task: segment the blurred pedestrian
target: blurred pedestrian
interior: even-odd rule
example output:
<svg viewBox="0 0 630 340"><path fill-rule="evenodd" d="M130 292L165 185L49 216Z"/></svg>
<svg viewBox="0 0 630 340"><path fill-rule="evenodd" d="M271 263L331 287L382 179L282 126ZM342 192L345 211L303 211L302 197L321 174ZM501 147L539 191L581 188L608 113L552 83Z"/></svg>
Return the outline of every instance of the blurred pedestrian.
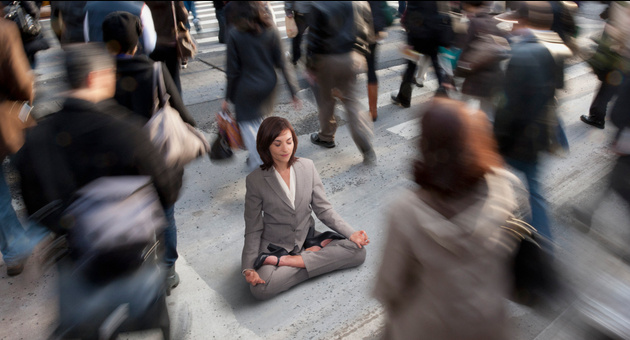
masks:
<svg viewBox="0 0 630 340"><path fill-rule="evenodd" d="M121 118L129 111L112 101L116 87L115 61L107 52L102 44L94 43L84 44L67 45L65 63L70 89L60 111L51 114L36 126L27 132L25 144L15 156L15 164L20 173L22 194L29 215L46 216L45 225L61 235L68 231L60 221L64 209L69 205L78 189L98 178L106 176L128 176L141 175L150 176L164 208L173 206L178 196L182 183L173 171L166 166L164 160L150 140L147 133L138 125Z"/></svg>
<svg viewBox="0 0 630 340"><path fill-rule="evenodd" d="M246 182L245 213L245 242L242 255L242 272L254 297L261 300L268 299L308 279L336 270L358 266L364 262L366 254L364 247L370 242L364 230L356 231L339 216L328 201L320 178L312 160L295 157L298 141L296 134L291 125L286 119L279 117L269 117L264 120L260 127L256 142L256 147L264 164L247 176ZM315 223L312 213L328 227L335 231L321 232L315 230Z"/></svg>
<svg viewBox="0 0 630 340"><path fill-rule="evenodd" d="M103 23L103 38L110 53L116 57L116 90L114 98L118 103L132 111L136 116L141 118L142 125L146 124L152 116L155 110L154 85L154 62L145 55L136 55L139 37L142 33L140 18L128 12L119 11L108 14ZM167 224L164 235L165 256L164 260L167 272L167 290L174 288L179 284L179 276L175 270L175 263L178 257L177 249L177 228L174 213L174 205L164 208ZM182 120L192 126L196 126L196 122L189 113L166 67L161 68L170 105L179 113ZM178 181L183 181L184 169L173 169L178 176Z"/></svg>
<svg viewBox="0 0 630 340"><path fill-rule="evenodd" d="M623 80L624 74L630 70L630 56L622 52L630 39L630 7L621 3L615 1L610 4L607 13L608 21L601 36L596 53L591 59L587 60L591 65L601 84L589 109L589 115L581 115L580 119L585 123L601 129L605 128L605 120L609 105L617 93L619 87Z"/></svg>
<svg viewBox="0 0 630 340"><path fill-rule="evenodd" d="M32 223L29 227L28 231L24 229L14 210L9 186L5 178L5 172L2 165L5 161L5 158L15 152L11 147L19 147L19 145L5 145L5 142L23 139L15 136L25 133L17 125L8 121L10 112L14 114L18 112L14 108L15 104L21 106L23 101L32 104L34 97L34 75L29 66L22 44L19 30L13 22L0 17L0 111L3 116L0 134L2 141L0 145L0 252L6 265L7 275L12 276L20 274L33 248L46 234L42 228Z"/></svg>
<svg viewBox="0 0 630 340"><path fill-rule="evenodd" d="M197 33L199 33L203 30L201 25L200 20L197 16L196 6L195 1L183 1L185 7L188 12L189 13L193 15L193 24ZM187 29L190 29L190 25L188 21L186 21L186 25Z"/></svg>
<svg viewBox="0 0 630 340"><path fill-rule="evenodd" d="M188 22L188 16L186 10L183 5L182 1L150 1L145 4L150 8L154 23L157 36L157 41L155 50L149 55L152 60L164 62L167 67L170 74L175 83L180 95L182 95L182 88L180 76L180 68L185 59L179 55L177 44L177 33L176 29Z"/></svg>
<svg viewBox="0 0 630 340"><path fill-rule="evenodd" d="M489 14L490 8L486 1L463 1L462 8L469 21L467 34L461 45L462 51L455 72L455 76L464 77L464 82L460 91L470 100L479 101L479 107L488 117L491 122L494 118L495 106L495 100L501 89L504 78L504 72L501 66L501 62L509 58L509 46L507 40L503 37L504 33L496 26L501 23ZM496 46L502 48L495 40L503 41L505 53L496 53L492 48ZM483 50L492 51L484 54Z"/></svg>
<svg viewBox="0 0 630 340"><path fill-rule="evenodd" d="M431 58L432 63L438 82L438 93L443 93L448 80L445 72L438 62L438 46L448 47L449 43L442 38L443 30L448 28L441 26L442 18L438 10L438 5L436 1L407 1L407 7L401 23L407 32L407 44L411 46L414 51L427 55ZM407 66L399 91L396 93L392 93L391 98L395 104L405 108L410 107L412 91L412 86L415 82L416 62L409 60Z"/></svg>
<svg viewBox="0 0 630 340"><path fill-rule="evenodd" d="M501 154L505 157L508 164L525 175L530 195L531 215L529 222L545 237L552 238L546 200L543 196L543 190L540 180L540 152L552 152L552 147L558 138L555 95L557 80L557 65L552 54L540 38L549 33L553 18L551 7L548 2L526 2L527 10L526 17L518 19L518 29L511 45L512 55L506 70L505 92L506 100L504 105L497 110L494 125L494 130Z"/></svg>
<svg viewBox="0 0 630 340"><path fill-rule="evenodd" d="M140 42L138 53L149 55L156 49L156 43L158 38L156 32L159 26L155 25L151 10L143 1L87 1L84 10L84 42L102 42L103 35L102 26L105 17L109 14L116 11L125 11L141 18L143 33Z"/></svg>
<svg viewBox="0 0 630 340"><path fill-rule="evenodd" d="M272 113L275 101L277 80L276 69L280 69L284 75L296 109L302 104L297 96L298 88L294 69L288 69L278 30L273 24L265 8L260 2L230 2L230 24L232 28L228 30L227 49L227 84L226 97L221 106L224 111L228 110L228 101L234 104L236 117L245 146L249 152L247 164L250 171L254 170L263 163L256 151L256 137L258 129L264 118Z"/></svg>
<svg viewBox="0 0 630 340"><path fill-rule="evenodd" d="M84 8L87 2L88 1L53 1L51 4L51 26L60 43L62 48L67 44L77 43L85 41L83 26L85 17Z"/></svg>
<svg viewBox="0 0 630 340"><path fill-rule="evenodd" d="M291 63L296 66L302 55L301 48L303 35L308 27L308 22L307 17L310 11L311 1L284 1L284 7L286 16L294 19L298 30L297 35L291 39L292 48Z"/></svg>
<svg viewBox="0 0 630 340"><path fill-rule="evenodd" d="M521 184L516 177L504 169L487 119L481 111L472 111L464 103L444 98L435 98L421 118L421 136L418 145L422 160L414 161L414 178L418 187L400 193L390 205L387 214L388 231L380 268L377 274L374 293L386 310L385 339L411 339L420 337L441 340L510 340L505 298L511 294L512 274L509 270L513 254L501 227L512 213L518 210L518 195Z"/></svg>
<svg viewBox="0 0 630 340"><path fill-rule="evenodd" d="M361 46L363 50L367 52L369 36L373 34L372 18L369 8L366 3L361 2L341 1L337 2L313 1L309 18L309 31L307 53L307 70L313 86L317 102L320 128L319 132L311 134L310 138L312 143L327 148L335 147L335 135L337 128L337 123L334 116L335 104L335 96L339 98L345 107L346 115L353 140L363 155L364 163L373 165L376 161L376 154L372 146L373 125L369 115L358 99L359 91L357 84L357 74L361 71L357 65L364 56L355 51L355 43Z"/></svg>

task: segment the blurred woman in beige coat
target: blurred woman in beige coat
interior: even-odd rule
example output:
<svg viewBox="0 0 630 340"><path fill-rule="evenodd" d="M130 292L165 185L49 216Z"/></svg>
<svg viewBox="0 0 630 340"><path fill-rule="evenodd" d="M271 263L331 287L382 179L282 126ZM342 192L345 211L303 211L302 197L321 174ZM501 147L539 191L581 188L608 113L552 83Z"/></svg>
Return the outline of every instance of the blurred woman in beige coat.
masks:
<svg viewBox="0 0 630 340"><path fill-rule="evenodd" d="M377 276L375 295L383 304L387 312L386 339L438 339L477 340L509 339L504 303L511 281L508 274L508 265L512 252L505 244L500 226L517 207L514 187L521 184L517 178L502 168L503 163L497 152L488 121L481 111L471 112L463 103L448 99L435 99L422 118L422 135L419 143L423 160L415 163L415 180L419 188L399 194L389 209L387 218L389 229L381 266Z"/></svg>

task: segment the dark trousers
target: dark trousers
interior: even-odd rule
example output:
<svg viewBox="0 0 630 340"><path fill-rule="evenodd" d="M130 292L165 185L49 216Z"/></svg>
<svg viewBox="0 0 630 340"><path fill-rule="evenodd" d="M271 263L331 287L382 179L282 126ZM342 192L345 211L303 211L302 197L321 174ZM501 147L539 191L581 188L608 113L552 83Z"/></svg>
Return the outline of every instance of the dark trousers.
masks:
<svg viewBox="0 0 630 340"><path fill-rule="evenodd" d="M609 103L615 95L619 86L617 85L613 85L604 80L601 84L599 89L590 107L589 111L589 115L598 121L604 121L607 112L607 108Z"/></svg>
<svg viewBox="0 0 630 340"><path fill-rule="evenodd" d="M295 64L298 62L301 57L301 46L304 33L308 27L306 15L297 13L295 13L294 17L298 31L297 35L292 39L292 63Z"/></svg>
<svg viewBox="0 0 630 340"><path fill-rule="evenodd" d="M180 63L177 50L175 46L163 46L156 46L155 50L151 53L150 58L155 61L160 61L164 62L176 85L179 93L182 95L182 90L180 76Z"/></svg>
<svg viewBox="0 0 630 340"><path fill-rule="evenodd" d="M400 103L406 106L410 104L417 64L412 61L408 61L407 68L403 77L403 80L398 93L397 98ZM438 51L437 46L434 48L426 48L425 41L423 40L419 40L409 39L409 43L414 47L414 50L427 55L430 56L440 88L444 78L444 72L438 62L437 55Z"/></svg>
<svg viewBox="0 0 630 340"><path fill-rule="evenodd" d="M370 52L366 57L367 65L367 69L368 83L370 84L374 84L378 83L376 72L376 49L378 44L374 43L376 44L370 44L369 47L369 52Z"/></svg>

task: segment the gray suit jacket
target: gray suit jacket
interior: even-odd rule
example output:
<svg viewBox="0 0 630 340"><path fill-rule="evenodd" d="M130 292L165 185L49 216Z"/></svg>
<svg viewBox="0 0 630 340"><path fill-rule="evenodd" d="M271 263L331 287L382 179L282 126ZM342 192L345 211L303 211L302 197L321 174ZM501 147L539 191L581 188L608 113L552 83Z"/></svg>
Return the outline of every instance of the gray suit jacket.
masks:
<svg viewBox="0 0 630 340"><path fill-rule="evenodd" d="M322 182L312 160L300 158L294 164L296 179L296 185L295 210L293 209L274 172L274 168L264 171L258 168L246 177L246 196L244 217L246 226L245 233L245 241L242 256L242 270L252 269L255 261L259 254L268 251L267 247L270 243L284 248L288 251L301 251L309 230L315 223L312 212L327 226L348 238L354 233L354 229L341 218L327 199Z"/></svg>

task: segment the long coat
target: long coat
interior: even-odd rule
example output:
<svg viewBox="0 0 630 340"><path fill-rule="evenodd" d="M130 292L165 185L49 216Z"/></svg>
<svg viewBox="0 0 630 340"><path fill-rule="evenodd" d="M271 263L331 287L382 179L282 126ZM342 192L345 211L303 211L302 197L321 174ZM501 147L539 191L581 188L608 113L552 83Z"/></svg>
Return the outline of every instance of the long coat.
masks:
<svg viewBox="0 0 630 340"><path fill-rule="evenodd" d="M515 176L504 170L496 169L470 193L456 199L439 199L425 191L407 191L401 194L390 208L387 217L389 230L382 261L376 280L375 295L383 304L387 312L386 339L479 340L491 340L508 339L504 300L509 290L508 262L512 254L512 250L503 246L506 235L502 234L500 226L517 207L514 186L521 184ZM444 214L450 216L449 212L456 214L448 219Z"/></svg>
<svg viewBox="0 0 630 340"><path fill-rule="evenodd" d="M291 93L294 97L298 91L295 71L288 69L279 35L277 28L273 27L267 29L258 35L240 31L235 28L228 29L227 52L227 85L226 98L235 105L236 120L240 122L255 120L270 115L273 109L277 79L276 69L281 69Z"/></svg>

